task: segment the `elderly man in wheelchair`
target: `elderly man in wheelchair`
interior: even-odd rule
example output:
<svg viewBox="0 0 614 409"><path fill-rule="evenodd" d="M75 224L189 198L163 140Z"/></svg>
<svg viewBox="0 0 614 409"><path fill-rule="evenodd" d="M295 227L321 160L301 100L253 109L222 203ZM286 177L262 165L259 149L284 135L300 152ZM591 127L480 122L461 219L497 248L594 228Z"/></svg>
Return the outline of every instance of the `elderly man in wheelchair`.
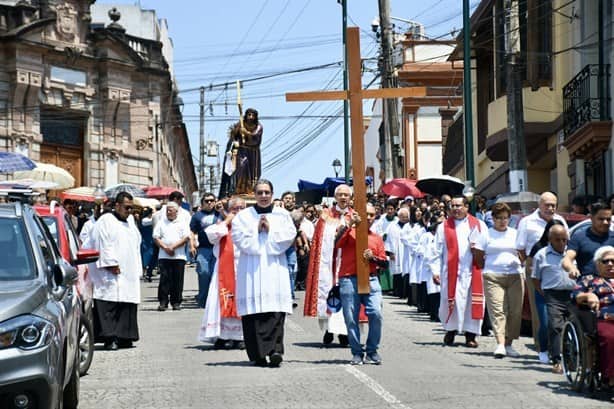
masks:
<svg viewBox="0 0 614 409"><path fill-rule="evenodd" d="M573 302L571 314L563 330L562 341L563 371L575 390L581 391L586 384L591 391L602 386L614 387L614 246L605 246L598 249L594 254L594 258L597 274L580 277L576 288L571 295Z"/></svg>

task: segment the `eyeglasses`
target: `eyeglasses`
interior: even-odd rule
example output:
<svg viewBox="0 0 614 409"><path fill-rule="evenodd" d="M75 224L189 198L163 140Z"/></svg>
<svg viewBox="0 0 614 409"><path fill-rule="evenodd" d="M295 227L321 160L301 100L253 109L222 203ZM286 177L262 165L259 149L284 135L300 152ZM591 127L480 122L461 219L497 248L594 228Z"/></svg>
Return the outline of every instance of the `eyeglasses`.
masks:
<svg viewBox="0 0 614 409"><path fill-rule="evenodd" d="M603 264L608 265L614 265L614 259L610 258L611 259L602 259L599 261Z"/></svg>
<svg viewBox="0 0 614 409"><path fill-rule="evenodd" d="M203 202L208 203L216 202L215 201L215 199L206 199L204 200L203 201Z"/></svg>

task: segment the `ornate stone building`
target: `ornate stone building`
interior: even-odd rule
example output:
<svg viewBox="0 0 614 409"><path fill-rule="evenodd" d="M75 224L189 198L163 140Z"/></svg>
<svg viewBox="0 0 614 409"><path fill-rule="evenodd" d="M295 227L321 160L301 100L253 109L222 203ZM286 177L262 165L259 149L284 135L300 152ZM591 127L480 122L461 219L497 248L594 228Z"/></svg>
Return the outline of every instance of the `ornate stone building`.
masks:
<svg viewBox="0 0 614 409"><path fill-rule="evenodd" d="M2 0L0 4L0 150L19 151L35 160L55 164L68 170L76 178L76 185L105 186L124 182L142 186L151 185L176 186L188 194L198 190L186 128L182 121L181 103L169 65L162 52L163 44L172 44L167 38L142 38L131 35L122 27L121 14L115 9L108 12L109 18L104 24L93 24L90 12L93 0L44 0L16 1Z"/></svg>

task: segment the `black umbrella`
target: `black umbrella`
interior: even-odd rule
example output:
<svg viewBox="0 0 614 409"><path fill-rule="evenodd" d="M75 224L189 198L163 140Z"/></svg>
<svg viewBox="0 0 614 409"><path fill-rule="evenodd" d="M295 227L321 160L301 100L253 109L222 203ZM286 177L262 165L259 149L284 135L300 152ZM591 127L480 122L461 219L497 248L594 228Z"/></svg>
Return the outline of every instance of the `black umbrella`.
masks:
<svg viewBox="0 0 614 409"><path fill-rule="evenodd" d="M465 184L458 178L447 175L442 175L440 176L430 177L421 179L416 183L416 187L425 193L435 196L440 196L444 194L455 195L461 195L465 186Z"/></svg>

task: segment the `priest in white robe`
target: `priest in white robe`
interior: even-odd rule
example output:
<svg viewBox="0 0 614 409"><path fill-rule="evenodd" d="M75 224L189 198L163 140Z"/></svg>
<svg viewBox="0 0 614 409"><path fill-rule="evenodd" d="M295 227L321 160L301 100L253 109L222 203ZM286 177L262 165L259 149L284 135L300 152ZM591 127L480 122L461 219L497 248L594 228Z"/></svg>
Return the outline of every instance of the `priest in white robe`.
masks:
<svg viewBox="0 0 614 409"><path fill-rule="evenodd" d="M293 243L296 237L296 229L289 213L285 209L272 206L273 187L270 181L263 179L256 182L254 189L257 205L240 211L232 221L231 235L233 243L240 253L237 268L236 294L238 314L242 319L244 339L249 359L257 366L279 367L283 359L284 347L283 343L285 315L292 312L292 303L290 281L285 252Z"/></svg>
<svg viewBox="0 0 614 409"><path fill-rule="evenodd" d="M484 311L483 285L482 281L483 251L488 235L488 229L483 222L468 214L468 203L465 197L454 197L450 205L450 216L446 221L439 225L436 233L434 250L430 257L429 264L432 270L434 280L441 283L441 298L439 310L439 317L446 332L444 339L444 345L453 345L455 335L459 332L464 332L466 341L465 346L473 348L477 347L476 335L480 332Z"/></svg>
<svg viewBox="0 0 614 409"><path fill-rule="evenodd" d="M133 208L132 196L124 191L117 194L115 206L112 212L104 214L96 221L89 238L89 247L98 250L100 254L98 261L89 265L89 273L93 286L94 310L94 325L96 337L104 340L106 349L113 350L123 347L131 347L133 342L139 339L137 319L137 311L140 300L140 279L142 272L140 249L141 236L131 213Z"/></svg>
<svg viewBox="0 0 614 409"><path fill-rule="evenodd" d="M386 230L384 244L385 242L385 249L390 258L389 266L393 281L393 290L395 296L402 297L403 289L403 283L402 279L403 275L407 273L407 257L408 255L404 244L401 239L402 234L404 234L412 227L409 223L409 212L407 208L401 208L398 212L398 221L389 224Z"/></svg>
<svg viewBox="0 0 614 409"><path fill-rule="evenodd" d="M238 212L246 208L246 204L243 198L236 196L228 200L228 212L225 220L209 226L204 230L209 241L214 245L213 250L216 261L206 300L205 309L198 337L201 342L214 342L214 347L228 349L235 348L244 349L242 324L236 308L236 276L237 266L240 255L237 247L233 245L230 235L232 221Z"/></svg>

